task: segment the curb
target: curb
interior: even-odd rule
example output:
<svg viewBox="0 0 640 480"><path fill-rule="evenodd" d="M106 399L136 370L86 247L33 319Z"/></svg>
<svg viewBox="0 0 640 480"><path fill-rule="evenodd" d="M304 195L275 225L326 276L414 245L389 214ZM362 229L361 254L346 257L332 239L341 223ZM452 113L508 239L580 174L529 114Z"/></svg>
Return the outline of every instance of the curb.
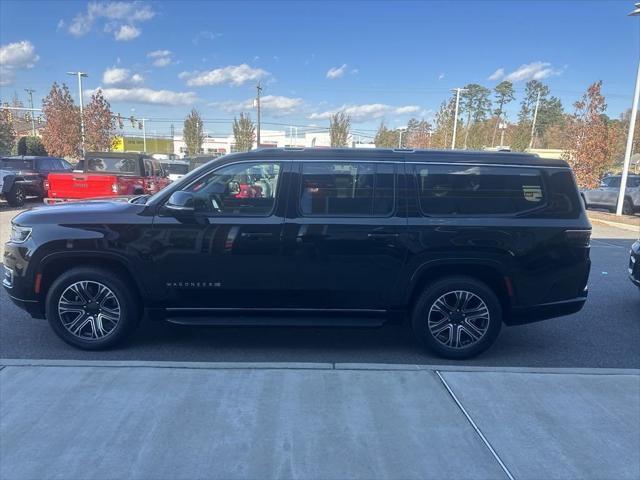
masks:
<svg viewBox="0 0 640 480"><path fill-rule="evenodd" d="M635 232L640 230L640 223L637 227L630 224L609 221L598 218L594 218L590 217L589 220L593 223L598 223L617 228Z"/></svg>
<svg viewBox="0 0 640 480"><path fill-rule="evenodd" d="M341 363L270 362L179 362L145 361L56 360L20 359L0 359L0 371L5 367L73 367L142 368L187 369L218 370L308 370L379 371L431 371L481 373L514 373L547 374L600 375L623 375L640 376L640 369L602 368L551 368L517 367L475 366L399 364Z"/></svg>

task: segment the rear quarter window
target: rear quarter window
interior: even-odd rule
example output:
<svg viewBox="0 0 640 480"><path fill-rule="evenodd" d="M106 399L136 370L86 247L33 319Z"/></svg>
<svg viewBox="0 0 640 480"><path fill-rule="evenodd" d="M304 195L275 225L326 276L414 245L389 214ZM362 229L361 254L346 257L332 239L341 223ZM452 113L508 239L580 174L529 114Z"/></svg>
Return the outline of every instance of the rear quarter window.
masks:
<svg viewBox="0 0 640 480"><path fill-rule="evenodd" d="M417 182L420 208L423 214L430 216L439 215L490 216L501 215L513 215L533 211L543 207L548 199L541 171L535 168L463 165L418 164L413 167Z"/></svg>

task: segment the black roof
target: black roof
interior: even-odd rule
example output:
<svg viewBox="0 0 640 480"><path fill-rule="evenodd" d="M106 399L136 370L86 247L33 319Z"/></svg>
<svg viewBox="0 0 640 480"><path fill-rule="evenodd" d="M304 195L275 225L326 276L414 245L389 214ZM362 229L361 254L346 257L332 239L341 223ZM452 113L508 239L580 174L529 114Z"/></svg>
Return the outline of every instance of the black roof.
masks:
<svg viewBox="0 0 640 480"><path fill-rule="evenodd" d="M234 153L221 158L225 160L269 158L328 161L327 160L345 159L362 160L366 159L377 160L391 160L413 162L437 162L482 163L504 165L524 165L554 167L568 167L567 161L562 160L542 158L535 154L514 152L446 150L371 149L341 148L314 148L264 148L241 153Z"/></svg>

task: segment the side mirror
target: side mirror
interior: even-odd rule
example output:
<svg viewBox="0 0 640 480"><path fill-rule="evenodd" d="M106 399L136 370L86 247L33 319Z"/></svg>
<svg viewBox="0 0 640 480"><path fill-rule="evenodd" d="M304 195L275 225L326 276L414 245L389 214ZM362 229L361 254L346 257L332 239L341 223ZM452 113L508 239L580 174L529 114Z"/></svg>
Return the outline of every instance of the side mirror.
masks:
<svg viewBox="0 0 640 480"><path fill-rule="evenodd" d="M194 195L192 192L182 191L175 191L170 197L165 206L166 209L176 212L181 212L186 213L195 211L195 206Z"/></svg>

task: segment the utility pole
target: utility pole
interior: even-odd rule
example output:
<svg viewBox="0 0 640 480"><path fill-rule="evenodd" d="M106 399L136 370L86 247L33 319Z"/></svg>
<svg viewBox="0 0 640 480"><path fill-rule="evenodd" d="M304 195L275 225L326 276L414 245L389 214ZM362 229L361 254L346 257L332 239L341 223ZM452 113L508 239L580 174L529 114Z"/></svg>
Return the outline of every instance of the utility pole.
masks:
<svg viewBox="0 0 640 480"><path fill-rule="evenodd" d="M35 125L34 113L33 100L33 94L35 90L28 88L24 90L29 94L31 111L30 113L32 129L32 136L34 137L36 136Z"/></svg>
<svg viewBox="0 0 640 480"><path fill-rule="evenodd" d="M146 123L145 123L147 119L143 118L141 118L143 134L143 150L145 154L147 152L146 137Z"/></svg>
<svg viewBox="0 0 640 480"><path fill-rule="evenodd" d="M405 127L400 127L399 129L398 127L399 135L398 149L402 149L402 132L408 129Z"/></svg>
<svg viewBox="0 0 640 480"><path fill-rule="evenodd" d="M458 116L459 104L460 92L467 92L467 89L461 88L456 88L451 91L456 93L455 109L453 129L453 134L451 148L452 150L455 149L456 138L457 126Z"/></svg>
<svg viewBox="0 0 640 480"><path fill-rule="evenodd" d="M88 77L88 74L80 71L77 72L67 72L68 75L77 76L78 80L79 96L80 118L81 126L81 142L82 154L84 158L85 152L85 130L84 125L83 106L82 77Z"/></svg>
<svg viewBox="0 0 640 480"><path fill-rule="evenodd" d="M530 142L529 147L529 149L533 148L535 132L535 129L537 118L541 94L541 92L539 88L537 95L536 105L535 107L532 125Z"/></svg>
<svg viewBox="0 0 640 480"><path fill-rule="evenodd" d="M256 103L257 111L257 148L260 148L261 142L261 111L260 100L262 88L259 81L256 87L257 93Z"/></svg>
<svg viewBox="0 0 640 480"><path fill-rule="evenodd" d="M624 160L619 194L616 211L616 215L621 216L623 210L626 187L628 176L633 145L633 141L640 93L640 63L639 61L632 107L627 141ZM636 16L640 15L640 2L635 4L635 10L628 15L630 16Z"/></svg>

